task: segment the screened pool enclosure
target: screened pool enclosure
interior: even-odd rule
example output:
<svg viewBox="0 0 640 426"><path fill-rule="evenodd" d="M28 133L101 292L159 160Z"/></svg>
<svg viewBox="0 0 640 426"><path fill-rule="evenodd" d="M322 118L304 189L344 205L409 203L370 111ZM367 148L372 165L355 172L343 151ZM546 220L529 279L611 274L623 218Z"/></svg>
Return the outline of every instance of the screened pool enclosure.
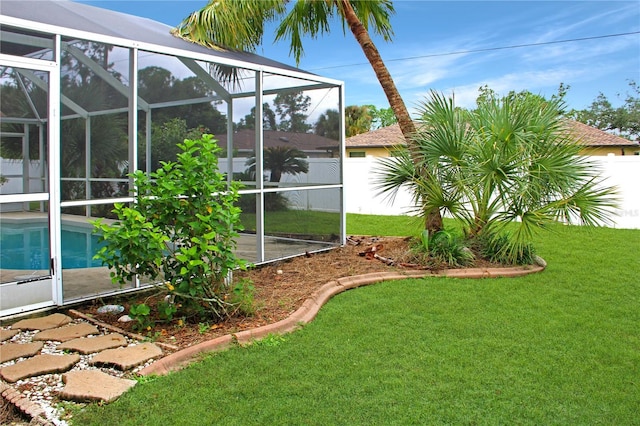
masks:
<svg viewBox="0 0 640 426"><path fill-rule="evenodd" d="M113 203L131 203L132 183L127 175L135 169L152 172L164 161L176 160L179 141L212 133L220 144L219 167L228 179L243 182L239 203L245 230L238 240L238 256L257 264L336 247L345 241L344 201L342 175L344 144L344 90L342 82L328 79L249 53L208 49L172 36L168 25L69 1L3 1L0 10L0 318L139 289L152 284L139 279L122 289L111 283L108 269L91 259L100 246L89 222L97 218L113 219Z"/></svg>

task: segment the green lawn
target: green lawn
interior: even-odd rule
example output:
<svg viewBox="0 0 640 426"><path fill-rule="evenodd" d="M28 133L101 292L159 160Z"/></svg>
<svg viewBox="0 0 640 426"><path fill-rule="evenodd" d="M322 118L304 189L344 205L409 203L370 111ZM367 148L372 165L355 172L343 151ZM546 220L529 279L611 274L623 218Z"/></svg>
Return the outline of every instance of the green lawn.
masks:
<svg viewBox="0 0 640 426"><path fill-rule="evenodd" d="M289 233L294 234L335 235L339 235L340 231L340 217L339 213L322 212L310 210L287 210L283 211L265 212L264 219L265 233ZM256 231L256 213L241 213L241 221L247 231Z"/></svg>
<svg viewBox="0 0 640 426"><path fill-rule="evenodd" d="M364 287L338 295L322 308L316 320L297 332L281 338L272 337L260 343L211 355L179 373L143 381L110 405L92 405L74 417L74 425L210 425L323 425L494 424L561 425L591 424L626 425L640 423L640 231L557 226L536 240L537 252L550 263L545 272L521 278L472 280L441 279L403 280ZM405 235L411 218L375 218L349 214L349 234Z"/></svg>

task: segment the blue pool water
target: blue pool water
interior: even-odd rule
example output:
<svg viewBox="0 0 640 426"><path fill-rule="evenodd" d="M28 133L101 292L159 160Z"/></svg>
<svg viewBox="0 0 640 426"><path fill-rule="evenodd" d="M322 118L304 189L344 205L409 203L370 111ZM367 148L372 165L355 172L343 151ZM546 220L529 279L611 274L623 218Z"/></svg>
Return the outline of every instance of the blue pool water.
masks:
<svg viewBox="0 0 640 426"><path fill-rule="evenodd" d="M41 223L1 223L0 228L0 269L31 270L49 269L49 248L48 225ZM92 228L62 224L62 268L67 269L97 267L102 266L101 262L91 259L103 244L98 242L98 236L92 234Z"/></svg>

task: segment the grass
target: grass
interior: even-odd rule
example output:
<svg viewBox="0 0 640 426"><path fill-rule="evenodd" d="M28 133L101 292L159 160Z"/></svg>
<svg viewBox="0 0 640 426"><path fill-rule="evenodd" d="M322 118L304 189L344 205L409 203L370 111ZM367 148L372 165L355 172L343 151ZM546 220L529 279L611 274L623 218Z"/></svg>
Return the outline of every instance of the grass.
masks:
<svg viewBox="0 0 640 426"><path fill-rule="evenodd" d="M338 235L340 231L340 215L337 213L323 212L308 210L285 210L281 211L265 212L264 219L264 226L267 233L281 233L302 234L329 235L333 234ZM241 221L247 230L255 231L256 225L256 213L241 213Z"/></svg>
<svg viewBox="0 0 640 426"><path fill-rule="evenodd" d="M451 279L404 280L373 285L341 294L324 306L315 320L298 332L280 338L271 337L263 343L214 354L178 373L141 382L115 402L104 406L92 405L74 417L74 424L126 425L203 424L241 425L302 424L306 425L407 424L640 424L640 283L636 274L640 271L640 231L556 226L535 241L537 252L550 263L543 273L512 279L459 280ZM349 215L349 233L403 235L407 218L374 218Z"/></svg>
<svg viewBox="0 0 640 426"><path fill-rule="evenodd" d="M347 214L347 231L349 235L374 235L397 236L417 236L423 228L423 224L421 218L410 216L384 216L353 214Z"/></svg>
<svg viewBox="0 0 640 426"><path fill-rule="evenodd" d="M306 210L286 210L282 211L265 212L265 229L269 232L300 234L313 234L326 235L339 233L340 219L339 214L335 213ZM421 220L415 217L407 216L383 216L352 214L347 214L347 232L351 235L376 235L401 236L418 235L422 226ZM247 230L255 231L256 213L242 213L241 215L241 220Z"/></svg>

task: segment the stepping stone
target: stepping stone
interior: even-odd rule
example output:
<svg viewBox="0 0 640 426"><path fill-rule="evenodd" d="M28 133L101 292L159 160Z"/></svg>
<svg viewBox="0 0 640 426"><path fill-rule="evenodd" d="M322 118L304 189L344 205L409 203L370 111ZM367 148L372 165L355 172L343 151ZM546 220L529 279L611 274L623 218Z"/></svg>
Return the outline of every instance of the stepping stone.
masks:
<svg viewBox="0 0 640 426"><path fill-rule="evenodd" d="M124 379L115 377L98 370L86 370L82 371L74 371L63 374L62 379L66 386L60 392L60 397L66 400L73 400L82 402L87 401L99 401L112 402L125 392L136 384L136 380Z"/></svg>
<svg viewBox="0 0 640 426"><path fill-rule="evenodd" d="M41 350L44 345L44 342L35 342L31 343L8 343L0 346L0 363L2 363L19 358L24 357L29 357L37 354Z"/></svg>
<svg viewBox="0 0 640 426"><path fill-rule="evenodd" d="M82 354L87 354L127 345L127 341L125 337L117 333L110 333L110 334L89 338L79 338L68 341L57 346L57 349L62 350L69 350L76 351Z"/></svg>
<svg viewBox="0 0 640 426"><path fill-rule="evenodd" d="M0 329L0 342L10 339L14 336L19 332L18 330Z"/></svg>
<svg viewBox="0 0 640 426"><path fill-rule="evenodd" d="M12 329L27 330L45 330L65 325L71 322L71 317L60 313L56 313L43 317L26 319L19 321L12 325Z"/></svg>
<svg viewBox="0 0 640 426"><path fill-rule="evenodd" d="M86 323L80 323L73 325L42 331L35 334L32 339L36 341L56 341L63 342L77 338L100 333L96 326Z"/></svg>
<svg viewBox="0 0 640 426"><path fill-rule="evenodd" d="M144 343L139 345L131 346L124 348L110 349L100 352L88 362L93 365L113 365L123 370L129 369L139 365L151 359L162 355L161 349L153 343Z"/></svg>
<svg viewBox="0 0 640 426"><path fill-rule="evenodd" d="M80 355L76 354L68 355L58 355L42 354L0 369L0 376L6 381L10 383L29 377L52 373L64 372L70 369L76 363L80 360Z"/></svg>

